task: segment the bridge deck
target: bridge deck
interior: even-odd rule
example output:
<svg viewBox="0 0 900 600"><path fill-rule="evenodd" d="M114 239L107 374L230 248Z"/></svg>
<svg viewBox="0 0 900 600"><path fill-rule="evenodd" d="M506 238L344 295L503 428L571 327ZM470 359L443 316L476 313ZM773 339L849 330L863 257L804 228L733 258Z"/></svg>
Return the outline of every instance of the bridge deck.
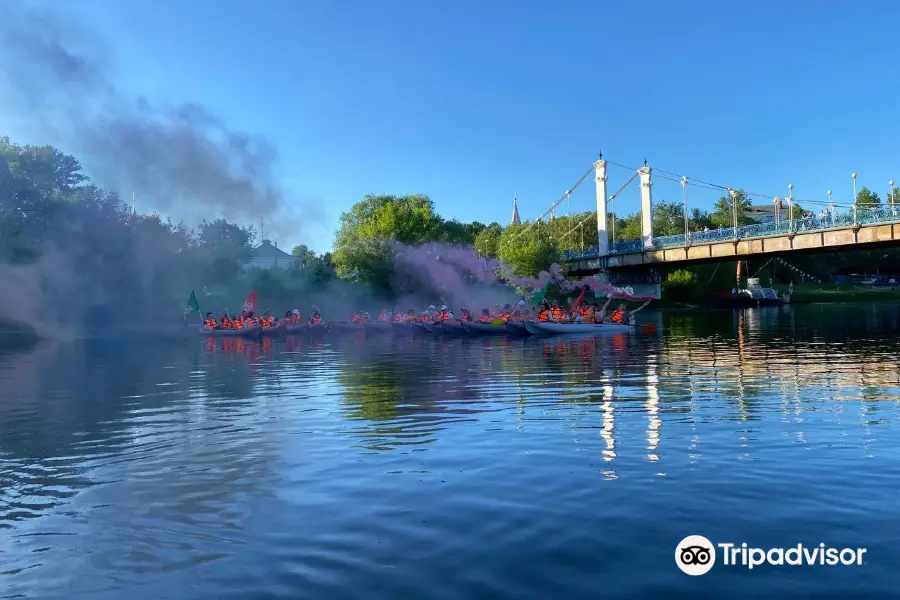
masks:
<svg viewBox="0 0 900 600"><path fill-rule="evenodd" d="M583 263L580 268L592 268L591 264L604 257L607 267L613 268L652 264L726 260L753 255L799 251L835 251L862 250L873 245L900 243L900 205L857 211L856 216L839 214L763 224L690 233L686 245L684 234L654 238L645 248L642 240L629 240L612 244L608 255L600 257L597 248L565 251L563 261L570 263Z"/></svg>

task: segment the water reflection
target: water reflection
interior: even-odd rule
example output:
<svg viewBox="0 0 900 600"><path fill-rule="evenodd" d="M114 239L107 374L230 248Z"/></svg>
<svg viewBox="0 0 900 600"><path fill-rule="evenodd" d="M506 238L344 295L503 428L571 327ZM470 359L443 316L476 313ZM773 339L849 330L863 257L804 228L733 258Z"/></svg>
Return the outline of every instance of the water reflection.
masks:
<svg viewBox="0 0 900 600"><path fill-rule="evenodd" d="M531 551L530 577L546 562L562 572L573 565L551 558L553 548L581 546L585 557L609 550L603 544L665 533L667 539L685 533L646 517L671 508L700 521L700 511L729 510L731 527L761 528L760 505L772 509L779 526L838 513L820 498L859 492L871 501L892 472L900 381L896 308L865 309L849 319L841 307L781 308L765 310L660 316L659 334L567 339L435 339L424 337L261 340L200 339L187 343L86 343L40 347L33 352L0 356L0 426L0 553L5 565L0 582L14 594L45 598L70 585L73 595L118 597L133 585L150 585L138 597L171 597L172 590L153 586L174 576L185 591L204 573L205 596L228 597L241 591L279 597L348 597L351 590L372 589L374 597L430 597L425 581L446 556L463 556L460 573L474 573L500 555ZM772 494L806 498L808 512L800 513L778 500L746 504L759 494L761 480ZM397 555L411 562L406 588L382 574ZM522 584L514 578L493 574L490 594ZM700 492L722 500L722 506L690 506ZM850 473L865 473L860 491L847 481ZM473 598L481 588L467 580L458 584ZM886 495L879 514L893 510ZM571 587L582 580L578 574L565 579ZM664 487L647 487L664 474ZM584 574L585 591L597 582ZM598 509L595 494L610 499Z"/></svg>

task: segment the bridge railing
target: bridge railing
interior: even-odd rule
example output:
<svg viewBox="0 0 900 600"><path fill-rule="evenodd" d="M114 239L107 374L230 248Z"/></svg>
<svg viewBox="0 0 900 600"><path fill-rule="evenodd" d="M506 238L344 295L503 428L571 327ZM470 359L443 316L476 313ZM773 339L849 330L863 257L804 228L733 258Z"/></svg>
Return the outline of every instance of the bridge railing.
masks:
<svg viewBox="0 0 900 600"><path fill-rule="evenodd" d="M609 245L609 255L638 252L648 249L662 249L740 239L746 239L843 228L859 225L865 225L900 222L900 205L889 205L884 207L860 209L846 213L835 213L780 221L742 226L716 229L689 233L686 239L684 234L655 237L650 248L644 248L642 240L636 239L619 241ZM569 261L599 258L599 251L597 247L564 251L562 260Z"/></svg>

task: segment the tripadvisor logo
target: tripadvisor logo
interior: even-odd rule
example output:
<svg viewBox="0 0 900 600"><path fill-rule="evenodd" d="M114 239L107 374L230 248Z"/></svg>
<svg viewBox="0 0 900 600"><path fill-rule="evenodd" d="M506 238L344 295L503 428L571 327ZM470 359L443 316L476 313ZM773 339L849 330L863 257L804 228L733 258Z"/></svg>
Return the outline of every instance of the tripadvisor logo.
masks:
<svg viewBox="0 0 900 600"><path fill-rule="evenodd" d="M722 566L741 566L749 569L766 564L778 566L788 565L792 566L807 565L811 566L862 565L867 548L840 548L828 547L823 543L810 547L800 544L787 548L774 548L766 549L750 547L746 544L722 543L714 544L704 536L690 535L676 545L675 560L678 567L685 573L692 576L703 575L710 571L715 564L719 553Z"/></svg>

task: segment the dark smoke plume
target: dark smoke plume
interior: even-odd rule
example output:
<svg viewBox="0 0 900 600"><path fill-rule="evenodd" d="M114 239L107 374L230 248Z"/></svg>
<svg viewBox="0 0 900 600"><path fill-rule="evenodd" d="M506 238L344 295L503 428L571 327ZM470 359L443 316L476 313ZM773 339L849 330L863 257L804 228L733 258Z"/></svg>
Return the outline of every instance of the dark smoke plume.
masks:
<svg viewBox="0 0 900 600"><path fill-rule="evenodd" d="M295 238L301 225L308 227L319 222L320 214L310 202L300 207L288 201L273 172L277 151L263 138L230 129L222 120L205 107L190 102L171 107L146 98L129 96L116 87L113 68L105 57L113 56L93 35L56 13L23 8L10 1L0 7L0 113L25 126L38 143L50 143L83 160L90 176L100 186L117 191L127 200L135 190L144 209L148 204L157 212L194 223L202 217L225 217L238 222L257 223L264 218L268 230Z"/></svg>

